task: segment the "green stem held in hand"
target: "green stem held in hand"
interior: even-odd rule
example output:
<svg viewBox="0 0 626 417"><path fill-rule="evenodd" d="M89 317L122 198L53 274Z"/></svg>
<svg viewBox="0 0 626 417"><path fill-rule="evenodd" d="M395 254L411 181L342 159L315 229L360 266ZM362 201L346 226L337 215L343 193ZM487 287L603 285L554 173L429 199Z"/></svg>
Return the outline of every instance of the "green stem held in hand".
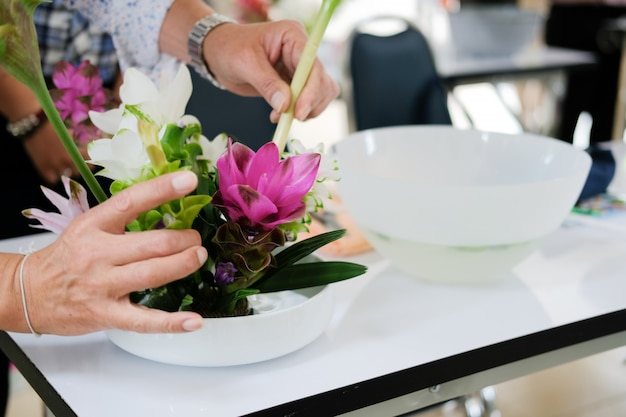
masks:
<svg viewBox="0 0 626 417"><path fill-rule="evenodd" d="M341 2L341 0L323 0L322 4L316 18L308 38L306 45L296 69L290 86L291 90L291 98L290 105L287 111L281 115L272 141L277 144L279 151L283 151L286 145L287 139L294 117L294 111L295 105L306 83L316 58L318 48L321 42L329 22L336 8Z"/></svg>
<svg viewBox="0 0 626 417"><path fill-rule="evenodd" d="M101 203L107 199L106 195L78 149L73 139L70 135L55 106L47 88L44 83L43 91L41 88L33 89L47 117L71 158L78 169L80 174L93 194L97 201Z"/></svg>

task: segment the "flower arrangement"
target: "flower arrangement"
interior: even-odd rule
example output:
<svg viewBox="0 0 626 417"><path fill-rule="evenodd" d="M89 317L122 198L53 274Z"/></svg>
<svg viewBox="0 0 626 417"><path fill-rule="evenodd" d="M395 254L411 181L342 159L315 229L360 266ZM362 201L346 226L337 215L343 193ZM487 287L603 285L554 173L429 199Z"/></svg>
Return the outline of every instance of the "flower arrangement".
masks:
<svg viewBox="0 0 626 417"><path fill-rule="evenodd" d="M188 310L195 311L206 317L248 314L247 297L255 293L288 290L323 285L364 274L366 267L348 262L324 262L310 256L319 248L344 236L345 230L333 231L297 241L298 232L307 230L311 213L321 208L326 195L324 181L334 179L335 168L321 153L306 151L294 141L291 153L285 151L283 131L287 130L293 114L281 118L275 140L264 145L257 152L222 135L210 140L203 136L201 126L195 117L183 113L192 90L191 79L186 66L182 65L173 79L163 79L158 86L136 69L127 69L120 91L121 105L113 109L90 109L88 113L93 126L108 136L88 143L89 163L103 168L96 173L112 180L109 192L111 196L136 183L179 170L192 170L199 178L195 192L142 214L126 227L130 231L141 231L163 228L180 229L193 228L199 231L210 258L199 270L189 276L164 286L130 294L133 302L167 311ZM32 88L91 191L101 203L107 197L79 152L43 82L34 32L31 15L39 1L11 0L0 5L0 63L25 84ZM68 200L48 190L44 191L59 209L60 213L45 213L36 209L25 210L24 214L39 221L38 227L60 232L71 219L88 209L85 189L70 178L63 178ZM57 107L74 129L86 120L73 116L75 111L82 112L95 102L85 103L84 95L65 92L56 101ZM66 79L76 77L77 85L97 85L97 80L85 64L79 68L59 67ZM295 71L292 93L297 97L307 73ZM334 8L330 7L321 20L327 23Z"/></svg>

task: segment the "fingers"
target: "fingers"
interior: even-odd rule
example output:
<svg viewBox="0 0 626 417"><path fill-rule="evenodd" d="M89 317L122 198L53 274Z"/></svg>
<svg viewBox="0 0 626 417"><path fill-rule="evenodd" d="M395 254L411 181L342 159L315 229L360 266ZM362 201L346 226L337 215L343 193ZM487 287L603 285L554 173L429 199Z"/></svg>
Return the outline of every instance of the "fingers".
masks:
<svg viewBox="0 0 626 417"><path fill-rule="evenodd" d="M203 327L203 319L199 314L192 312L180 312L170 313L133 304L128 303L124 308L119 310L108 327L134 331L140 333L177 333L194 331Z"/></svg>
<svg viewBox="0 0 626 417"><path fill-rule="evenodd" d="M159 287L189 275L199 269L204 263L208 256L207 250L200 245L200 237L196 233L197 245L188 245L186 240L179 239L180 244L174 245L169 252L163 255L152 255L148 253L148 246L142 245L136 255L139 260L120 264L112 270L109 282L119 296L125 295L131 292ZM166 231L171 233L161 235L173 239L182 235L186 231ZM141 232L137 235L144 235L152 232ZM185 246L179 249L181 244ZM124 246L130 248L130 244Z"/></svg>
<svg viewBox="0 0 626 417"><path fill-rule="evenodd" d="M231 92L244 96L261 95L273 108L270 118L273 122L278 121L279 115L288 109L291 99L290 84L306 44L307 36L305 29L299 22L286 20L276 22L239 25L222 25L205 38L204 53L211 70L220 82ZM339 93L339 87L325 70L320 61L316 59L306 84L294 108L294 117L302 121L319 115ZM223 59L214 59L218 55Z"/></svg>
<svg viewBox="0 0 626 417"><path fill-rule="evenodd" d="M87 215L92 222L97 222L104 230L118 233L122 233L126 225L136 218L139 214L155 207L163 203L183 196L194 190L197 185L197 177L192 171L181 171L157 177L151 180L137 184L130 188L123 191L95 207Z"/></svg>
<svg viewBox="0 0 626 417"><path fill-rule="evenodd" d="M317 58L310 74L306 84L294 108L294 117L299 120L303 121L317 116L325 110L332 100L337 98L340 90L336 82L327 74L320 61Z"/></svg>

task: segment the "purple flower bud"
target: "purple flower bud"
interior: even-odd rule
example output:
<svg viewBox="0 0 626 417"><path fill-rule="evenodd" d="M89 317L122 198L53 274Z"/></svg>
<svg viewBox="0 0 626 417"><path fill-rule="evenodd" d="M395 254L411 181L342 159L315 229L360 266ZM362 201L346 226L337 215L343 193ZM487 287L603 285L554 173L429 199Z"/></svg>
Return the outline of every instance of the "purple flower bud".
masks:
<svg viewBox="0 0 626 417"><path fill-rule="evenodd" d="M216 268L215 277L215 281L217 285L227 285L233 282L236 274L237 270L232 262L218 262Z"/></svg>

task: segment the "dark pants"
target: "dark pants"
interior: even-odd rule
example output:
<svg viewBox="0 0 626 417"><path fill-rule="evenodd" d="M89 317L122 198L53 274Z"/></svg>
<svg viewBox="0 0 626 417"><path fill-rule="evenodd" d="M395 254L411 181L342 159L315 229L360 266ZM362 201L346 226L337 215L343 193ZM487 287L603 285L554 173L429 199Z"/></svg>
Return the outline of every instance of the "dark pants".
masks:
<svg viewBox="0 0 626 417"><path fill-rule="evenodd" d="M594 143L612 140L613 125L621 54L621 42L613 42L608 36L606 26L609 21L626 14L626 7L554 5L551 9L545 28L545 40L547 45L594 52L598 56L599 63L594 69L570 73L556 135L560 139L571 142L580 112L587 111L593 119L589 142Z"/></svg>

